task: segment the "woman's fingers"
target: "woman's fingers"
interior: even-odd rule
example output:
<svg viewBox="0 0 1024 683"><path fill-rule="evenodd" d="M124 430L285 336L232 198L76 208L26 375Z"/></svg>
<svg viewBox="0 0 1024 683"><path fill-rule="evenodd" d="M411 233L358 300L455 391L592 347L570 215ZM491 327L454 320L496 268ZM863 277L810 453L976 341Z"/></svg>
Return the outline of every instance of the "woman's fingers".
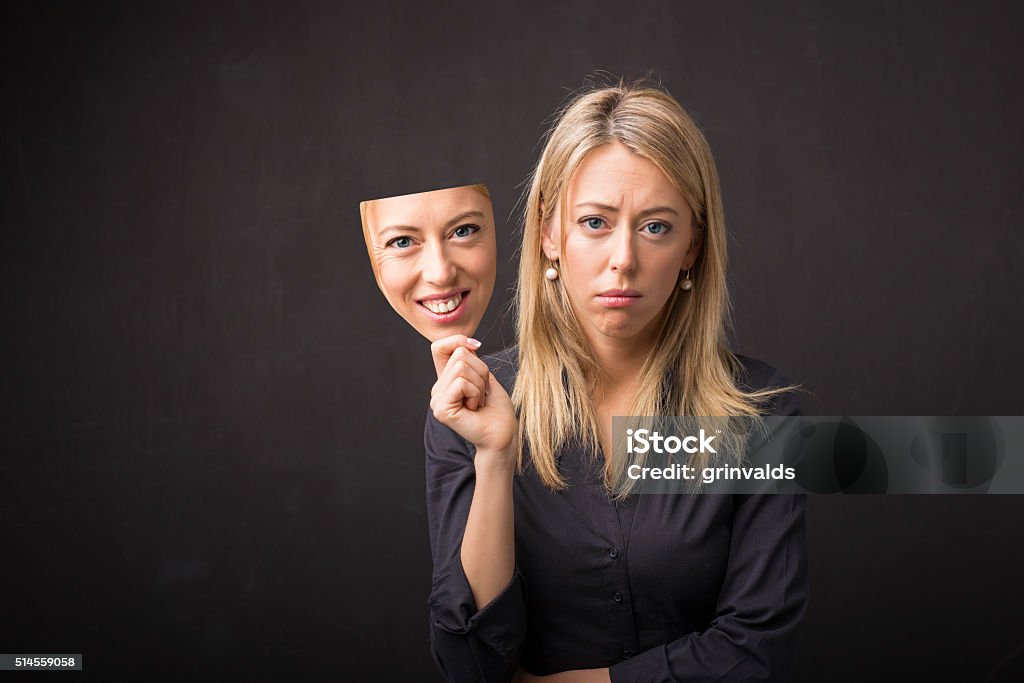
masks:
<svg viewBox="0 0 1024 683"><path fill-rule="evenodd" d="M454 359L449 361L449 365L454 365L455 378L463 380L469 385L473 387L475 391L465 394L466 398L466 407L470 410L476 411L479 408L487 390L487 374L481 375L479 371L470 363L466 360L462 359Z"/></svg>
<svg viewBox="0 0 1024 683"><path fill-rule="evenodd" d="M490 373L489 369L486 363L473 352L464 347L460 347L452 353L449 363L458 362L464 362L477 373L482 380L483 395L480 397L479 406L473 405L466 406L474 410L485 405L489 390L488 380Z"/></svg>
<svg viewBox="0 0 1024 683"><path fill-rule="evenodd" d="M431 399L431 407L435 418L444 423L451 419L458 417L458 413L465 408L464 401L468 399L479 399L483 392L476 384L464 377L458 376L448 383L441 386ZM438 385L442 384L439 379Z"/></svg>
<svg viewBox="0 0 1024 683"><path fill-rule="evenodd" d="M483 405L488 391L488 385L489 369L486 364L471 351L462 346L452 352L439 378L439 383L451 382L455 377L464 377L478 387L480 391L479 396L467 397L466 407L471 410L476 410Z"/></svg>
<svg viewBox="0 0 1024 683"><path fill-rule="evenodd" d="M474 351L482 346L478 340L459 334L457 334L434 341L431 345L431 353L437 376L440 377L448 361L459 348L463 348L469 351Z"/></svg>
<svg viewBox="0 0 1024 683"><path fill-rule="evenodd" d="M442 391L460 378L472 386L477 390L465 394L465 408L476 411L480 406L488 387L488 378L489 372L485 363L468 352L464 352L469 355L454 354L447 364L438 381L435 385L435 390ZM481 364L483 372L481 373Z"/></svg>
<svg viewBox="0 0 1024 683"><path fill-rule="evenodd" d="M487 379L489 371L485 363L477 357L475 351L482 345L478 340L462 335L452 335L435 341L431 345L431 353L437 375L440 380L445 373L445 369L451 366L453 362L460 360L470 365L484 379L483 394L478 398L467 398L466 407L472 410L476 410L486 405L486 399L488 392Z"/></svg>
<svg viewBox="0 0 1024 683"><path fill-rule="evenodd" d="M467 359L452 359L431 391L431 409L435 418L478 448L478 456L485 452L501 466L514 465L519 453L514 448L518 433L518 424L514 408L509 396L502 386L489 372L484 378ZM486 410L472 410L470 406L482 406L487 390Z"/></svg>

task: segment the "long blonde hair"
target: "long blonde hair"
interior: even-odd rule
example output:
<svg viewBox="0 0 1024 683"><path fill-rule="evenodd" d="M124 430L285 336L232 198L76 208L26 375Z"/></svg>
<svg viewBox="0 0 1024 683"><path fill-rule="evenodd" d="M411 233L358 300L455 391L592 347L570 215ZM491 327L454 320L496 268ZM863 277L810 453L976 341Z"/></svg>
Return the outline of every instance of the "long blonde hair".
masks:
<svg viewBox="0 0 1024 683"><path fill-rule="evenodd" d="M533 173L525 205L524 233L516 298L519 368L512 399L520 418L520 467L526 448L541 480L552 489L565 488L555 457L562 446L575 439L594 452L600 444L598 422L592 397L601 370L562 286L543 277L550 264L541 248L542 226L553 217L556 205L564 206L569 180L588 152L615 141L657 165L690 206L697 238L704 242L690 275L696 286L686 293L677 286L667 303L658 335L641 369L629 415L756 416L762 412L765 400L786 389L744 391L737 382L740 363L727 347L726 335L730 306L726 285L726 234L718 174L707 143L698 126L670 94L644 83L621 83L580 93L560 112ZM606 466L606 483L618 498L627 494L634 482L622 475L624 454L615 448Z"/></svg>

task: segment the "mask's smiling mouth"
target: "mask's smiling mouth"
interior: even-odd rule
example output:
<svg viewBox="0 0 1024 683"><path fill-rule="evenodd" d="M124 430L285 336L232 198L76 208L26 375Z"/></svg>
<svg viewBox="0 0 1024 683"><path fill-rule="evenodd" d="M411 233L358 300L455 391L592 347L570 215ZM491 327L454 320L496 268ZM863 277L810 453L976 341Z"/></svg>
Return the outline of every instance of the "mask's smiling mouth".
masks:
<svg viewBox="0 0 1024 683"><path fill-rule="evenodd" d="M470 294L470 290L461 290L437 296L432 296L416 301L428 314L434 320L438 322L450 322L458 319L466 308L465 303Z"/></svg>

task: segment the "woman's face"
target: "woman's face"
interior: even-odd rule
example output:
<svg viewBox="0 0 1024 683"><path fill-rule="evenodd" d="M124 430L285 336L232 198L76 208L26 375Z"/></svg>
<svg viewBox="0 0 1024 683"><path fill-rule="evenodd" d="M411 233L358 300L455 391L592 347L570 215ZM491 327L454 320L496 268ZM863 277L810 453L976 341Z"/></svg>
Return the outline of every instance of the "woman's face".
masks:
<svg viewBox="0 0 1024 683"><path fill-rule="evenodd" d="M556 205L553 216L544 228L542 245L547 258L559 261L559 281L566 291L577 319L591 343L610 338L646 342L652 339L662 311L679 280L680 272L692 266L700 250L691 223L691 210L683 197L654 163L634 153L617 141L590 151L570 179L565 198L566 206Z"/></svg>
<svg viewBox="0 0 1024 683"><path fill-rule="evenodd" d="M373 259L378 284L391 306L422 335L432 342L455 333L473 336L488 305L494 286L496 266L496 241L492 207L489 199L477 189L468 186L370 201L364 207L364 234Z"/></svg>

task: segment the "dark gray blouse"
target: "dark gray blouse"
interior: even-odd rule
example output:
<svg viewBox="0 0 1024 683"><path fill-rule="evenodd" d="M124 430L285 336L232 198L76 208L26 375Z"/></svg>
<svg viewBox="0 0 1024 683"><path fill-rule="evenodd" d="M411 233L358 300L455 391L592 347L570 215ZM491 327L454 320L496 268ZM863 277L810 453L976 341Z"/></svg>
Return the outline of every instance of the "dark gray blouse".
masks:
<svg viewBox="0 0 1024 683"><path fill-rule="evenodd" d="M434 570L429 604L432 653L442 673L450 682L509 681L519 665L538 676L571 669L610 667L612 682L788 680L797 629L808 595L805 548L804 495L631 495L624 503L611 502L602 482L603 463L579 447L565 446L557 457L568 487L556 493L545 487L530 466L514 480L516 574L508 586L481 610L476 607L460 562L460 548L474 487L473 447L428 412L425 433L428 517ZM789 384L777 371L762 362L741 358L745 370L739 380L752 390ZM513 347L484 359L510 395L516 374L517 350ZM768 408L773 415L800 414L795 396L787 392Z"/></svg>

